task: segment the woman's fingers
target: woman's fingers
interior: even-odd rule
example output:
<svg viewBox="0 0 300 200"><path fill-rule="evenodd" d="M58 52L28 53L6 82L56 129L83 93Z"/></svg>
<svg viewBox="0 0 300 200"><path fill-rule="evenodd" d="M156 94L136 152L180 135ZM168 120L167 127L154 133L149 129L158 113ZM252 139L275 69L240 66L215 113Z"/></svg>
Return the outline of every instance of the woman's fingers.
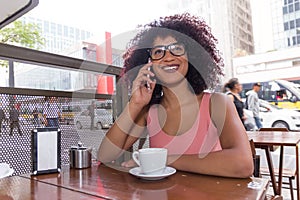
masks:
<svg viewBox="0 0 300 200"><path fill-rule="evenodd" d="M152 64L150 63L148 63L140 69L138 74L136 78L133 83L135 85L135 89L147 86L148 85L152 86L151 85L153 82L152 78L156 75L150 70Z"/></svg>
<svg viewBox="0 0 300 200"><path fill-rule="evenodd" d="M137 78L136 78L134 82L133 83L133 91L140 89L146 89L150 91L154 88L156 81L151 79L150 77L145 76L141 76ZM148 85L151 87L147 88L147 86Z"/></svg>
<svg viewBox="0 0 300 200"><path fill-rule="evenodd" d="M149 63L147 64L141 68L138 74L138 76L142 76L140 75L146 76L153 77L156 75L151 71L152 63L150 66Z"/></svg>

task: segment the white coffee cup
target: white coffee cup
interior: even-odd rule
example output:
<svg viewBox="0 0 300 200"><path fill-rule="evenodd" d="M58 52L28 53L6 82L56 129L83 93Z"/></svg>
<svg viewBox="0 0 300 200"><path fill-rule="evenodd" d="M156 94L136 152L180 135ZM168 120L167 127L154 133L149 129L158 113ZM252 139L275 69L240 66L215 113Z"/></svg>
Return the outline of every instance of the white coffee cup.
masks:
<svg viewBox="0 0 300 200"><path fill-rule="evenodd" d="M167 158L167 149L163 148L144 148L146 149L141 149L137 151L133 152L132 156L134 161L140 166L141 172L141 173L146 174L158 174L162 173L166 166Z"/></svg>

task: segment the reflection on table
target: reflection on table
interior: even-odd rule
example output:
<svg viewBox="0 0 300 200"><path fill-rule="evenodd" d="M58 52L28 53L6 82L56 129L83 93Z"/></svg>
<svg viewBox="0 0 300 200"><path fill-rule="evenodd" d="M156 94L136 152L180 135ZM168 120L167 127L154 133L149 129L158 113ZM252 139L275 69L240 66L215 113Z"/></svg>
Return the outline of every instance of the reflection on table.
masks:
<svg viewBox="0 0 300 200"><path fill-rule="evenodd" d="M36 176L25 175L6 178L0 181L0 195L7 195L6 200L10 197L14 199L18 199L17 195L23 194L25 199L31 199L34 197L46 196L52 199L96 199L100 198L109 199L157 199L161 200L168 199L226 199L230 200L249 199L264 199L269 183L268 179L256 178L249 178L243 179L201 175L187 172L178 171L173 175L158 181L149 181L140 179L128 173L128 169L118 167L106 166L102 164L93 163L91 168L78 170L74 169L64 168L60 174L56 173Z"/></svg>
<svg viewBox="0 0 300 200"><path fill-rule="evenodd" d="M30 179L18 176L9 177L0 179L0 199L3 200L54 200L58 199L75 200L100 200L104 198L92 196L91 195L65 189L57 186L44 183L38 181L34 181Z"/></svg>

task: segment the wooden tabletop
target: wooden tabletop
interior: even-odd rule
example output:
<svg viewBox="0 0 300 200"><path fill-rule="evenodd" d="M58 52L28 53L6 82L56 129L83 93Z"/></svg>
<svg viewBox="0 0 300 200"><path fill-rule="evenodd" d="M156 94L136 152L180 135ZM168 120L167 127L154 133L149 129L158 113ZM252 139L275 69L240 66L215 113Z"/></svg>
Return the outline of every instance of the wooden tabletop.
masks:
<svg viewBox="0 0 300 200"><path fill-rule="evenodd" d="M224 200L264 199L269 183L268 179L254 178L239 179L237 178L228 178L212 176L208 176L190 173L178 171L174 174L162 180L152 181L143 180L129 174L127 169L117 167L113 168L103 165L94 164L91 168L79 170L73 169L65 169L59 174L52 174L33 176L26 175L21 177L32 182L38 182L54 186L63 187L64 189L76 192L106 199L120 199L124 200L128 199L155 199L159 200L174 199L187 199L191 200L196 199L213 199L215 200L220 199ZM247 185L253 181L254 181L258 187L252 188Z"/></svg>
<svg viewBox="0 0 300 200"><path fill-rule="evenodd" d="M0 199L3 200L55 200L59 199L70 200L100 200L104 198L93 196L79 192L73 191L52 185L36 181L31 180L23 177L17 176L13 176L1 179L0 180Z"/></svg>
<svg viewBox="0 0 300 200"><path fill-rule="evenodd" d="M273 145L274 145L295 146L300 143L300 132L289 132L271 131L247 131L247 136L248 134L249 139L253 139L253 140L256 144Z"/></svg>

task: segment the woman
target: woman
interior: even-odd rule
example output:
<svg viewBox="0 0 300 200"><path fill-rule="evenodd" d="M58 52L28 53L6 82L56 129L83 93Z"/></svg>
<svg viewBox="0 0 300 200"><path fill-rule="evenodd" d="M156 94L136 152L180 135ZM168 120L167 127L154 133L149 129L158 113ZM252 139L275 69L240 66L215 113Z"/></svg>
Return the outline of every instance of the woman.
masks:
<svg viewBox="0 0 300 200"><path fill-rule="evenodd" d="M242 86L239 82L237 78L232 78L226 83L224 87L228 89L229 91L226 93L233 102L235 106L241 121L244 125L244 121L246 118L243 110L244 108L244 104L239 94L242 90Z"/></svg>
<svg viewBox="0 0 300 200"><path fill-rule="evenodd" d="M116 159L136 142L147 129L150 140L150 147L163 147L168 149L168 165L180 170L204 174L232 177L248 177L252 175L253 169L253 164L249 142L242 123L238 120L238 116L233 103L224 94L204 92L204 90L213 89L217 85L222 74L223 63L216 47L216 40L210 32L210 28L200 18L185 14L162 18L147 25L131 40L127 51L124 55L124 75L131 85L131 98L124 110L107 133L100 146L98 153L98 159L105 163ZM122 165L132 167L132 161Z"/></svg>

